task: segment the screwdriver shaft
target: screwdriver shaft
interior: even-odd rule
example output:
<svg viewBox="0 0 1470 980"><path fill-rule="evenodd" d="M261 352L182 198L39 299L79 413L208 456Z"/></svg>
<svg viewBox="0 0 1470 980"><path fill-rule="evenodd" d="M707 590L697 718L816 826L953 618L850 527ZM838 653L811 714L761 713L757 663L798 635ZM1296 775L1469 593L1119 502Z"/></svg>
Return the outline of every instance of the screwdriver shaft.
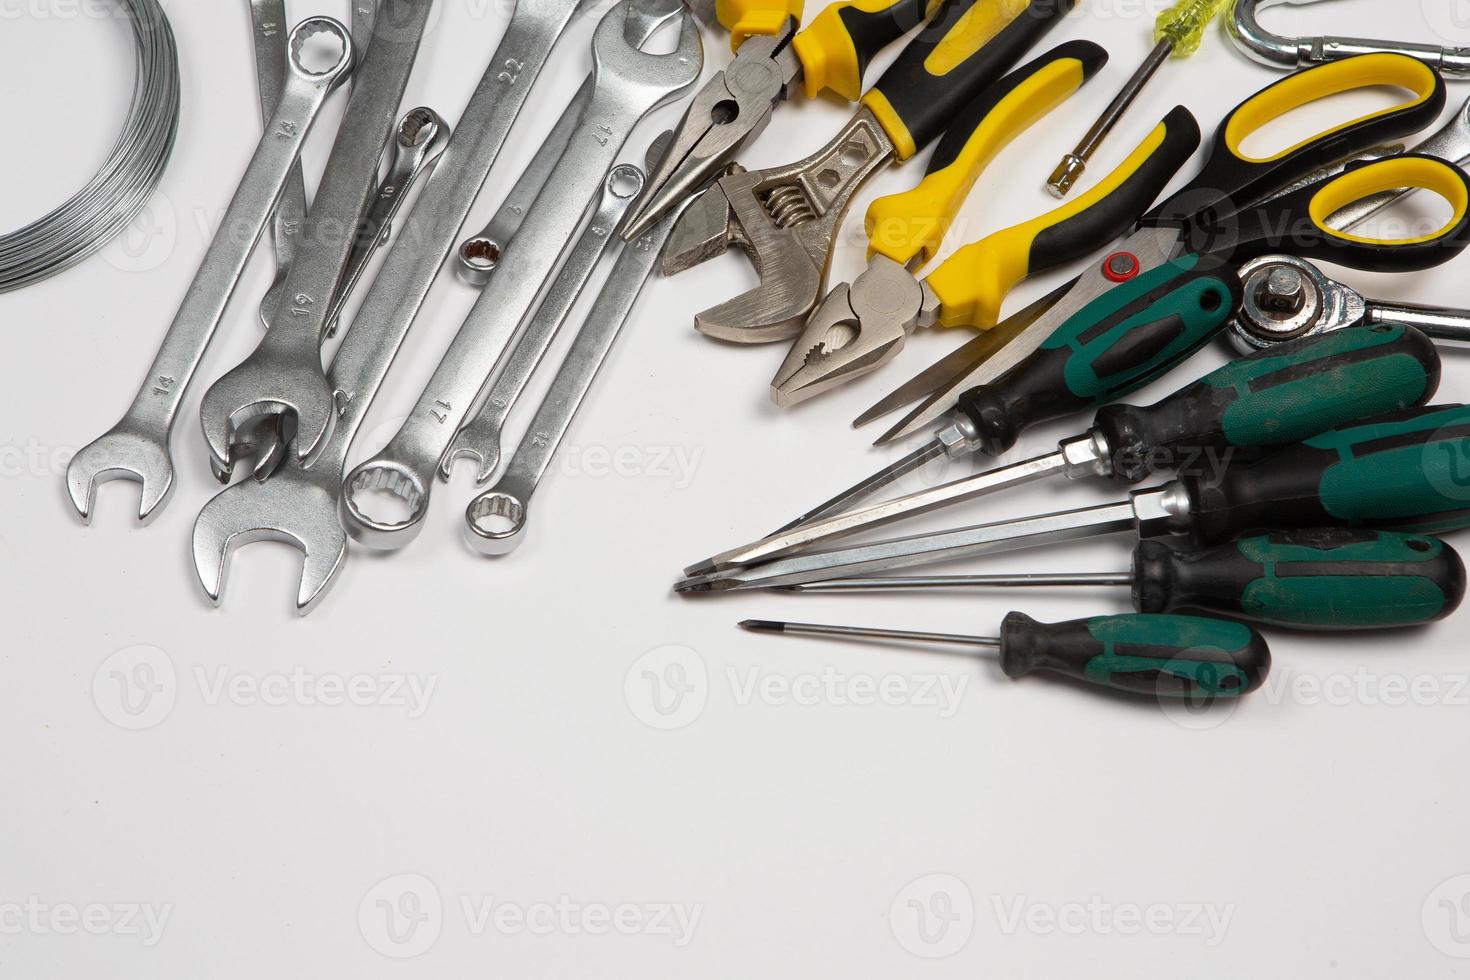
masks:
<svg viewBox="0 0 1470 980"><path fill-rule="evenodd" d="M934 441L824 503L776 531L778 535L842 512L859 500L865 499L946 454L942 444Z"/></svg>
<svg viewBox="0 0 1470 980"><path fill-rule="evenodd" d="M1001 643L1000 639L953 634L795 623L753 620L748 620L739 624L741 628L754 632L764 632L806 636L824 636L916 642L985 647L999 649Z"/></svg>
<svg viewBox="0 0 1470 980"><path fill-rule="evenodd" d="M1122 587L1131 586L1135 579L1131 573L1037 573L1023 574L888 577L841 579L788 586L785 591L804 593L892 592L982 588Z"/></svg>
<svg viewBox="0 0 1470 980"><path fill-rule="evenodd" d="M1082 175L1095 152L1116 127L1135 101L1174 51L1174 42L1168 39L1159 42L1112 102L1087 132L1074 150L1063 159L1048 181L1047 187L1053 196L1061 198L1067 195Z"/></svg>

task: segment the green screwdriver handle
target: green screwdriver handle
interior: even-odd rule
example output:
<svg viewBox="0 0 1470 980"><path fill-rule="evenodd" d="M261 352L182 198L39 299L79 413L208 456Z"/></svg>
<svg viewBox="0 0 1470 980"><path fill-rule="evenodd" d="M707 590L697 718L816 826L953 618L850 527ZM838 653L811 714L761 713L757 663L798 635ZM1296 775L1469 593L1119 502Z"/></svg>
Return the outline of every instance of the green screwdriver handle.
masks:
<svg viewBox="0 0 1470 980"><path fill-rule="evenodd" d="M1270 670L1271 654L1262 636L1240 623L1181 616L1130 615L1103 617L1054 625L1040 623L1021 613L1012 613L1002 623L1001 667L1011 679L1042 671L1121 691L1167 699L1199 699L1236 698L1260 688Z"/></svg>
<svg viewBox="0 0 1470 980"><path fill-rule="evenodd" d="M1096 407L1142 388L1200 349L1228 322L1240 305L1243 289L1233 272L1223 269L1201 270L1198 255L1188 255L1142 274L1104 293L1057 329L1039 349L994 382L968 391L960 398L956 409L972 424L980 451L995 456L1010 450L1026 427Z"/></svg>
<svg viewBox="0 0 1470 980"><path fill-rule="evenodd" d="M1288 445L1358 420L1373 418L1427 403L1437 392L1441 377L1441 362L1436 346L1417 330L1395 323L1356 327L1305 338L1232 362L1153 406L1109 405L1099 409L1093 430L1110 451L1110 476L1118 483L1135 485L1159 470L1187 467L1207 451L1260 449Z"/></svg>
<svg viewBox="0 0 1470 980"><path fill-rule="evenodd" d="M1134 558L1134 602L1143 613L1194 612L1221 615L1288 629L1336 630L1401 627L1424 624L1445 618L1459 607L1466 593L1466 568L1455 550L1437 538L1352 528L1328 528L1269 533L1202 550L1186 550L1155 540L1143 541Z"/></svg>
<svg viewBox="0 0 1470 980"><path fill-rule="evenodd" d="M1250 464L1229 467L1220 478L1190 473L1177 486L1188 497L1188 532L1201 544L1225 542L1250 531L1278 528L1357 526L1430 533L1470 527L1470 405L1441 405L1417 409L1329 432Z"/></svg>

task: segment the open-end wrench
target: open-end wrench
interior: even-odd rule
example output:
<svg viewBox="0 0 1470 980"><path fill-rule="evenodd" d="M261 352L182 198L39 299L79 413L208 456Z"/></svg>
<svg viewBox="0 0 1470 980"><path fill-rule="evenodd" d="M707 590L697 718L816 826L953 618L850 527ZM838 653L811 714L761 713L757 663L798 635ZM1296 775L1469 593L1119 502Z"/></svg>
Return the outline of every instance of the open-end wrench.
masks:
<svg viewBox="0 0 1470 980"><path fill-rule="evenodd" d="M249 358L223 376L205 393L200 410L203 431L218 470L232 469L237 434L249 438L257 419L292 412L281 431L305 433L291 444L303 460L313 458L335 415L334 397L324 377L320 348L332 311L332 301L359 233L361 224L377 186L382 155L422 40L434 0L385 0L377 12L373 44L357 71L353 92L306 223L301 245L286 282L286 300L276 311L270 328Z"/></svg>
<svg viewBox="0 0 1470 980"><path fill-rule="evenodd" d="M515 341L590 206L590 201L638 120L674 98L698 80L703 60L701 39L692 17L683 16L677 48L671 55L647 54L628 44L622 31L631 0L623 0L603 19L594 36L593 48L596 82L587 113L502 262L501 271L480 296L410 415L386 448L348 474L344 491L344 517L349 533L361 543L387 551L404 546L419 533L439 464L462 421L477 407L481 391ZM404 520L381 520L367 513L373 497L381 492L395 498L411 512Z"/></svg>
<svg viewBox="0 0 1470 980"><path fill-rule="evenodd" d="M512 355L489 384L489 392L479 413L456 435L441 464L441 477L447 478L455 460L472 458L478 465L477 483L487 482L499 465L501 454L500 438L506 419L535 372L545 352L577 302L632 203L644 187L645 173L629 164L615 167L604 182L601 198L586 229L569 254L548 293L522 335Z"/></svg>
<svg viewBox="0 0 1470 980"><path fill-rule="evenodd" d="M527 212L535 202L585 112L592 95L593 77L590 73L486 228L463 242L458 251L457 273L465 283L479 287L486 285L513 237L518 232ZM661 27L683 11L683 0L640 0L629 7L625 25L625 38L631 46L641 49Z"/></svg>
<svg viewBox="0 0 1470 980"><path fill-rule="evenodd" d="M258 88L263 122L268 125L279 103L287 80L288 62L286 13L284 0L250 0ZM307 201L303 175L299 161L292 169L272 220L271 228L276 267L273 283L263 298L260 308L261 321L268 326L271 311L275 308L295 254L307 210ZM355 20L352 34L355 48L358 43Z"/></svg>
<svg viewBox="0 0 1470 980"><path fill-rule="evenodd" d="M346 27L331 18L315 17L302 22L290 35L290 73L277 108L151 366L144 383L124 417L112 430L80 451L67 467L67 483L71 500L85 523L90 521L97 483L124 477L142 484L139 520L145 522L154 517L172 489L174 472L169 446L172 427L180 405L252 253L263 234L300 153L308 133L329 93L351 72L353 48ZM313 72L302 60L303 48L322 35L332 37L342 52L334 65Z"/></svg>
<svg viewBox="0 0 1470 980"><path fill-rule="evenodd" d="M475 497L466 509L464 530L466 542L476 551L487 556L502 556L516 549L523 539L531 498L550 465L607 356L632 311L684 207L687 200L623 250L556 375L525 436L501 479L490 489Z"/></svg>
<svg viewBox="0 0 1470 980"><path fill-rule="evenodd" d="M419 106L406 114L395 129L389 170L360 229L341 283L333 300L333 308L328 320L327 337L335 334L344 307L350 300L376 254L388 239L387 229L398 215L414 185L430 173L448 145L451 133L449 124L431 109ZM249 455L255 457L254 476L258 479L268 478L279 466L289 441L279 430L280 416L271 415L257 420L247 442L236 442L236 459ZM229 482L230 471L211 458L216 478L222 482Z"/></svg>
<svg viewBox="0 0 1470 980"><path fill-rule="evenodd" d="M196 521L192 550L201 585L213 603L220 603L230 555L235 547L262 540L282 541L300 549L306 556L297 599L297 609L305 614L322 599L347 557L347 537L338 515L343 473L350 446L442 267L537 77L577 9L592 0L541 0L516 6L511 22L478 87L461 114L449 146L372 283L332 363L329 379L338 393L339 419L325 451L308 471L291 453L268 482L240 481L209 501Z"/></svg>

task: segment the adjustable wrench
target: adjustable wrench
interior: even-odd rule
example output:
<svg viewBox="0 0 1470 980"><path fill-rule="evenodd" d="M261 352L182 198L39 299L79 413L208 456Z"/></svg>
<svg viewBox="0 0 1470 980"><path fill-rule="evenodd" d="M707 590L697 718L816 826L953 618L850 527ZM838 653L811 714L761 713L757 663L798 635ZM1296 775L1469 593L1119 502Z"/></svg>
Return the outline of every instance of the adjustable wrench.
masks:
<svg viewBox="0 0 1470 980"><path fill-rule="evenodd" d="M307 435L293 444L304 460L312 457L335 412L333 396L323 377L320 347L332 310L332 302L377 183L383 151L423 37L433 0L386 0L377 14L373 44L356 73L354 89L304 229L302 245L288 276L285 293L289 301L276 309L271 327L250 357L215 382L203 397L200 414L205 437L218 469L232 468L237 433L252 433L257 419L294 411L297 428Z"/></svg>
<svg viewBox="0 0 1470 980"><path fill-rule="evenodd" d="M302 22L291 34L289 75L275 112L153 362L144 383L124 417L113 429L80 451L67 468L69 496L84 522L90 521L97 483L124 477L142 484L139 521L148 522L172 490L174 471L169 448L172 427L182 400L211 340L240 277L281 196L307 136L327 96L351 71L353 48L346 27L331 18L316 17ZM319 35L335 37L342 49L337 63L321 71L309 71L301 61L302 47Z"/></svg>
<svg viewBox="0 0 1470 980"><path fill-rule="evenodd" d="M478 465L477 483L486 483L500 463L500 436L509 414L530 381L546 351L579 298L602 256L606 253L624 217L646 182L644 172L630 165L618 165L607 177L592 219L573 248L533 318L528 324L513 353L490 382L489 393L479 414L458 433L441 462L440 475L446 480L456 459L473 459Z"/></svg>
<svg viewBox="0 0 1470 980"><path fill-rule="evenodd" d="M297 597L298 612L307 613L322 599L347 557L347 537L337 513L349 448L450 251L536 79L576 10L593 0L540 0L517 6L498 49L460 117L449 146L372 283L332 363L329 379L338 396L338 421L323 454L309 470L291 453L268 482L243 481L224 490L207 503L195 524L192 547L196 570L206 594L217 605L221 600L229 558L235 547L261 540L284 541L300 549L306 557Z"/></svg>
<svg viewBox="0 0 1470 980"><path fill-rule="evenodd" d="M479 395L503 355L513 348L518 333L557 266L569 240L582 222L594 190L600 185L634 126L645 115L673 99L698 79L703 63L701 38L691 17L683 17L678 45L671 55L649 55L627 44L623 32L630 0L623 0L601 21L593 41L596 83L588 110L502 263L501 272L478 300L406 422L384 450L354 469L345 480L344 499L348 532L361 543L389 551L406 545L419 531L439 464L464 418L477 406ZM374 519L365 508L376 491L385 491L409 506L410 514L403 522Z"/></svg>
<svg viewBox="0 0 1470 980"><path fill-rule="evenodd" d="M465 512L465 539L474 550L488 556L504 556L517 548L523 538L531 498L550 465L607 356L632 311L682 211L690 201L677 205L646 233L625 247L565 358L521 445L497 485L472 499Z"/></svg>
<svg viewBox="0 0 1470 980"><path fill-rule="evenodd" d="M479 287L486 285L509 244L519 230L527 213L538 197L585 113L592 94L593 77L590 73L486 228L462 243L458 252L458 275L465 283ZM682 12L683 4L677 0L641 0L629 7L624 32L627 43L640 50L660 28Z"/></svg>

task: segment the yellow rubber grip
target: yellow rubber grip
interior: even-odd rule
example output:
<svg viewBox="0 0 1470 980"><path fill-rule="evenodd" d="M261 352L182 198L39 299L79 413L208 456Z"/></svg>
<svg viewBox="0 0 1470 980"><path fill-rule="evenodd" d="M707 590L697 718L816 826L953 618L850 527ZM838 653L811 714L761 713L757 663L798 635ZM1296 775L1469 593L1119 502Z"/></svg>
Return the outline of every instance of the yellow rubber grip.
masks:
<svg viewBox="0 0 1470 980"><path fill-rule="evenodd" d="M730 31L732 50L737 51L746 40L753 36L776 36L783 31L789 19L793 17L800 21L804 11L804 0L716 0L716 16L720 23Z"/></svg>
<svg viewBox="0 0 1470 980"><path fill-rule="evenodd" d="M996 233L957 252L926 279L941 303L936 325L944 328L965 327L987 330L999 323L1002 304L1012 289L1032 273L1032 260L1037 239L1044 233L1065 223L1093 207L1104 203L1153 156L1167 136L1167 128L1160 124L1115 171L1085 194L1044 215Z"/></svg>
<svg viewBox="0 0 1470 980"><path fill-rule="evenodd" d="M1335 237L1357 243L1388 248L1431 242L1441 237L1463 220L1470 209L1470 198L1464 181L1450 164L1423 157L1396 158L1391 157L1344 173L1327 184L1313 196L1310 206L1311 218L1318 228ZM1331 216L1345 207L1367 197L1399 188L1420 188L1439 195L1451 204L1452 216L1442 227L1430 234L1411 238L1379 239L1332 230L1328 222Z"/></svg>
<svg viewBox="0 0 1470 980"><path fill-rule="evenodd" d="M991 0L991 2L978 2L969 8L929 55L924 63L930 75L943 77L973 57L987 44L1031 6L1031 0Z"/></svg>
<svg viewBox="0 0 1470 980"><path fill-rule="evenodd" d="M914 0L852 0L830 4L793 40L793 48L803 68L803 87L807 97L815 97L828 89L849 102L856 102L862 95L864 73L869 59L889 43L902 35L907 24L883 17L895 8L914 5ZM872 37L865 37L861 46L851 30L854 24L861 26L873 25ZM942 0L926 0L925 17L931 16Z"/></svg>
<svg viewBox="0 0 1470 980"><path fill-rule="evenodd" d="M917 257L926 263L936 256L943 239L978 178L1005 146L1076 92L1088 77L1081 60L1065 58L1049 63L1014 88L983 117L953 161L926 176L914 190L874 200L867 213L866 226L870 241L869 259L878 253L906 266Z"/></svg>
<svg viewBox="0 0 1470 980"><path fill-rule="evenodd" d="M1293 75L1263 91L1236 110L1225 129L1224 137L1227 147L1239 159L1253 163L1266 163L1280 159L1309 144L1346 129L1420 104L1433 96L1437 89L1438 75L1424 63L1396 54L1375 54L1327 64ZM1269 123L1304 105L1341 93L1377 86L1403 87L1417 94L1414 99L1355 119L1313 136L1268 157L1252 157L1242 152L1241 146L1248 137Z"/></svg>

